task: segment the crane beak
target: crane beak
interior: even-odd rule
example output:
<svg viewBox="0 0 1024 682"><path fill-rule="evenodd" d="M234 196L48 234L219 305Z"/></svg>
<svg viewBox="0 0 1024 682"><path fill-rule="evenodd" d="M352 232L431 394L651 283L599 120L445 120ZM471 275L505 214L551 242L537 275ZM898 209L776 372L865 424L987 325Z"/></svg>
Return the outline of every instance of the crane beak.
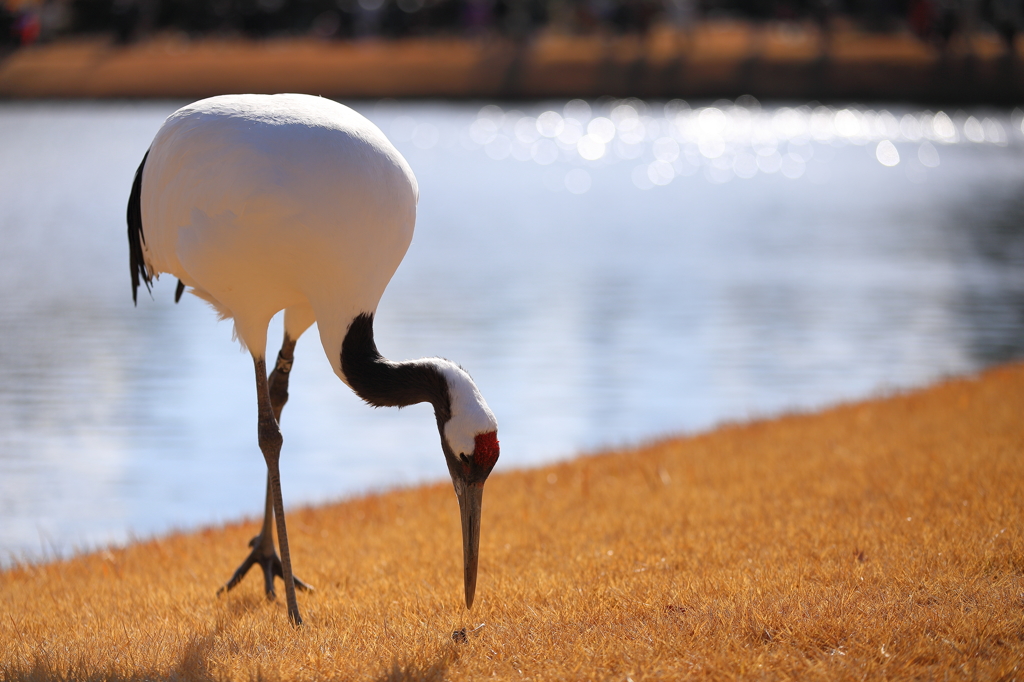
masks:
<svg viewBox="0 0 1024 682"><path fill-rule="evenodd" d="M482 508L483 480L470 482L454 475L453 481L459 502L461 515L464 557L464 576L465 598L467 609L472 607L474 600L477 578L479 550L480 526Z"/></svg>
<svg viewBox="0 0 1024 682"><path fill-rule="evenodd" d="M472 608L477 581L483 486L498 458L498 442L494 431L475 436L475 447L471 458L462 453L457 459L447 441L439 421L442 445L455 491L459 502L463 535L465 600L467 609Z"/></svg>

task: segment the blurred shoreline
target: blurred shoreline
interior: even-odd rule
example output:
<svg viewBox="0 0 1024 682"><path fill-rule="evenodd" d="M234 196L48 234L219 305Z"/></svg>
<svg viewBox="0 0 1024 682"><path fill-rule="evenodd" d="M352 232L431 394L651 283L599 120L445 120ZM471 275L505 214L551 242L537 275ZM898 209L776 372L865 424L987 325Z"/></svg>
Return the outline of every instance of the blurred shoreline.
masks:
<svg viewBox="0 0 1024 682"><path fill-rule="evenodd" d="M852 22L834 22L827 32L813 22L760 22L724 20L699 22L685 29L670 25L655 25L645 34L596 33L576 36L548 28L523 41L501 38L435 37L333 41L304 37L252 39L213 37L190 39L183 33L163 33L141 42L121 46L107 36L69 38L15 49L0 61L0 98L194 98L229 92L304 92L342 98L408 98L519 99L614 96L712 98L751 94L760 99L894 101L1007 105L1024 102L1024 40L1018 37L1011 53L996 33L961 33L941 49L922 41L908 30L880 33L863 31Z"/></svg>

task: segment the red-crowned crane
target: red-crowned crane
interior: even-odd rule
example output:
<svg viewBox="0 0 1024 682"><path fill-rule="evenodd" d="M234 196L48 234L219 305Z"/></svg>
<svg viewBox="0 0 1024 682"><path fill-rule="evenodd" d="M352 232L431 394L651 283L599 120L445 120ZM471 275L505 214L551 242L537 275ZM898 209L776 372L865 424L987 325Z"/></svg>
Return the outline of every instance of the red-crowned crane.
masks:
<svg viewBox="0 0 1024 682"><path fill-rule="evenodd" d="M294 625L302 624L294 589L309 587L293 577L278 466L283 439L279 427L297 338L316 321L324 350L336 375L371 406L402 406L425 402L433 405L442 448L460 506L463 537L465 603L471 609L475 593L483 485L499 455L496 419L469 374L455 363L437 357L396 363L381 356L374 341L373 320L381 296L408 249L414 228L419 186L407 162L376 126L352 109L330 100L304 94L216 96L189 105L168 116L135 174L127 211L133 297L162 272L179 278L176 301L185 288L211 304L223 318L233 318L235 333L254 360L258 409L258 441L269 472L262 532L250 542L251 552L219 593L232 589L255 563L263 568L266 597L274 599L274 575L284 580L289 616ZM269 378L265 363L268 323L284 309L284 342ZM271 518L275 518L281 558L274 549Z"/></svg>

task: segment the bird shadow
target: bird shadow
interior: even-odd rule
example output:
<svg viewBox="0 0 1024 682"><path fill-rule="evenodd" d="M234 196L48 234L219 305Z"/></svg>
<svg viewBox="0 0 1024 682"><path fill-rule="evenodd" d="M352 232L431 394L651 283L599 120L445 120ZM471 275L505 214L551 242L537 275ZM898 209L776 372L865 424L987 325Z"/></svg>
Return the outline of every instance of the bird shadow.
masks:
<svg viewBox="0 0 1024 682"><path fill-rule="evenodd" d="M435 652L432 658L432 662L401 662L396 659L392 664L391 668L375 678L377 682L439 682L445 679L449 669L459 656L458 652L450 646L446 646Z"/></svg>
<svg viewBox="0 0 1024 682"><path fill-rule="evenodd" d="M209 661L221 628L217 627L206 635L195 634L185 644L177 661L168 668L157 670L132 667L128 670L118 670L113 667L97 667L94 663L83 660L59 666L47 655L37 655L30 664L18 667L5 667L0 663L0 682L134 682L167 681L212 682L221 678L213 673ZM375 679L379 682L440 682L445 679L451 666L460 656L459 648L448 645L439 648L423 662L410 660L411 656L404 661L396 660ZM258 671L254 680L266 679Z"/></svg>
<svg viewBox="0 0 1024 682"><path fill-rule="evenodd" d="M98 668L84 661L74 662L69 666L58 668L47 656L36 656L31 664L21 668L0 668L0 681L7 682L136 682L156 680L187 680L191 682L211 682L217 678L213 673L208 662L218 631L204 635L195 635L186 643L179 659L170 669L158 671L133 668L128 672L106 668Z"/></svg>
<svg viewBox="0 0 1024 682"><path fill-rule="evenodd" d="M376 678L377 682L431 682L444 680L449 666L447 661L442 660L425 666L414 664L401 665L396 661L391 668L382 675Z"/></svg>
<svg viewBox="0 0 1024 682"><path fill-rule="evenodd" d="M266 607L268 602L274 603L261 594L240 594L222 598L225 603L224 608L231 619L237 620L238 617L245 615Z"/></svg>

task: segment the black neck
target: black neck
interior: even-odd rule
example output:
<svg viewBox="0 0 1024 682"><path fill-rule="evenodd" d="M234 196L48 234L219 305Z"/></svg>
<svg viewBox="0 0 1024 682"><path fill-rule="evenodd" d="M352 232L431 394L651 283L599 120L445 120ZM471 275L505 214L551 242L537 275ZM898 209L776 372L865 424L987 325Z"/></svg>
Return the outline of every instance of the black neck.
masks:
<svg viewBox="0 0 1024 682"><path fill-rule="evenodd" d="M432 364L422 361L392 362L381 356L375 344L373 332L373 313L362 313L353 320L344 339L341 351L341 368L351 388L368 404L378 407L402 407L427 401L433 405L439 425L446 423L450 417L451 406L447 380Z"/></svg>

